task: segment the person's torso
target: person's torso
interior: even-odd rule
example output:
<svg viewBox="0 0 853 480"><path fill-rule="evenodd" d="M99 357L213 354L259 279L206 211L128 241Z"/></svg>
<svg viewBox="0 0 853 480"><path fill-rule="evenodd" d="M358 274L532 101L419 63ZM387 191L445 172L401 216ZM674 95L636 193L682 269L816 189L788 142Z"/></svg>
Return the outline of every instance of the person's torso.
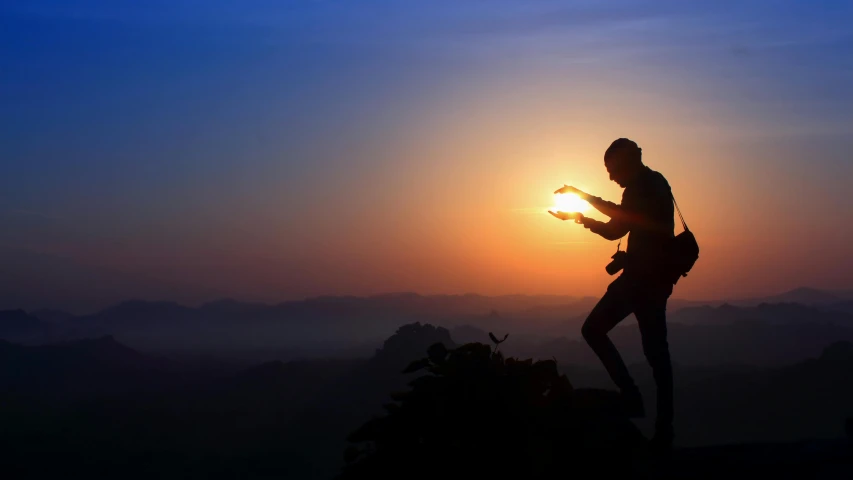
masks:
<svg viewBox="0 0 853 480"><path fill-rule="evenodd" d="M629 262L625 269L625 273L632 273L646 274L661 270L661 262L665 261L666 249L674 234L674 210L670 186L663 176L645 166L638 178L627 187L623 194L622 206L633 216L642 221L633 225L628 235L626 251L629 255Z"/></svg>

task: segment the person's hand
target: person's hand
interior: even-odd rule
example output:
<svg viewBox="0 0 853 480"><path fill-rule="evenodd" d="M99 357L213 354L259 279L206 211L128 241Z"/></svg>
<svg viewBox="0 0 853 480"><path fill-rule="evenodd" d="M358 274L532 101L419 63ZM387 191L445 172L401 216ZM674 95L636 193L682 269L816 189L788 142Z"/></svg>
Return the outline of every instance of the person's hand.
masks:
<svg viewBox="0 0 853 480"><path fill-rule="evenodd" d="M565 185L554 192L556 194L569 194L567 193L575 194L584 199L587 195L586 193L577 188L572 186Z"/></svg>
<svg viewBox="0 0 853 480"><path fill-rule="evenodd" d="M575 220L575 223L581 223L585 217L581 213L577 212L568 212L556 211L549 210L548 212L553 216L564 221L572 219Z"/></svg>

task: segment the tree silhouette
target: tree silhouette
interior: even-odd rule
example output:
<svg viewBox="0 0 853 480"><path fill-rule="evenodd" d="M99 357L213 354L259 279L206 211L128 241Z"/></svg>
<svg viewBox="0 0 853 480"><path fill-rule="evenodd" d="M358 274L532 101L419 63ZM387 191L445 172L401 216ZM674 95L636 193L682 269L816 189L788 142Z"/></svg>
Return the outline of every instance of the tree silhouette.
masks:
<svg viewBox="0 0 853 480"><path fill-rule="evenodd" d="M574 389L565 375L558 374L556 361L506 358L497 349L499 341L492 335L496 348L480 343L471 343L449 350L440 342L429 347L426 357L412 362L403 372L427 371L409 383L411 390L391 394L392 402L385 405L386 414L369 420L348 437L350 444L345 453L346 464L340 478L434 478L448 475L481 478L551 478L572 473L628 475L634 471L636 455L644 446L644 439L632 422L620 411L617 393L602 390Z"/></svg>

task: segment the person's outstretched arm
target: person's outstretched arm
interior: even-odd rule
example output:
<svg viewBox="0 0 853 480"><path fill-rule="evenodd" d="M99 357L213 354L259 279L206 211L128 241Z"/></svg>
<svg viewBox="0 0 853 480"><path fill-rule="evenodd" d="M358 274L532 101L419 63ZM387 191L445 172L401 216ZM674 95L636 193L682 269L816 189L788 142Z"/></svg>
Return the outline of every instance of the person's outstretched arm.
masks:
<svg viewBox="0 0 853 480"><path fill-rule="evenodd" d="M594 196L570 186L564 186L554 193L571 193L586 201L598 211L610 217L610 221L605 223L584 217L582 222L579 218L576 223L583 223L585 227L607 239L613 240L618 239L637 227L650 230L661 229L665 232L665 226L657 224L645 216L639 213L642 209L626 203L623 197L623 204L616 204ZM665 201L669 201L667 196Z"/></svg>
<svg viewBox="0 0 853 480"><path fill-rule="evenodd" d="M581 192L583 194L578 196L586 201L598 211L611 218L619 218L623 216L624 212L620 205L614 203L592 195Z"/></svg>
<svg viewBox="0 0 853 480"><path fill-rule="evenodd" d="M583 200L587 202L597 210L612 219L624 219L625 215L626 215L624 210L620 205L589 194L571 186L564 186L557 190L554 194L574 194Z"/></svg>
<svg viewBox="0 0 853 480"><path fill-rule="evenodd" d="M622 237L629 231L629 227L623 222L611 219L609 222L601 222L585 216L578 212L557 212L548 210L555 217L562 220L575 220L575 223L583 224L585 228L589 229L593 232L609 240L615 240Z"/></svg>
<svg viewBox="0 0 853 480"><path fill-rule="evenodd" d="M595 233L608 240L616 240L623 237L625 235L630 231L630 227L626 222L611 218L611 220L607 222L602 222L585 216L581 218L579 223L583 224L585 228L589 229L591 232Z"/></svg>

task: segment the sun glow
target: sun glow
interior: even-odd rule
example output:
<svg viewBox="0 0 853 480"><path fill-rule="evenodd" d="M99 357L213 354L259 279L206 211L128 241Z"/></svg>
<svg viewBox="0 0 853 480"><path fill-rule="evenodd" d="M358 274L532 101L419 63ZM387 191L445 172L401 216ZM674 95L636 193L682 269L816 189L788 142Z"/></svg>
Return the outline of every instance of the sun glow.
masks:
<svg viewBox="0 0 853 480"><path fill-rule="evenodd" d="M582 213L588 211L590 204L575 194L571 193L572 194L554 194L554 205L550 210L557 211L567 212L569 213L578 212Z"/></svg>

